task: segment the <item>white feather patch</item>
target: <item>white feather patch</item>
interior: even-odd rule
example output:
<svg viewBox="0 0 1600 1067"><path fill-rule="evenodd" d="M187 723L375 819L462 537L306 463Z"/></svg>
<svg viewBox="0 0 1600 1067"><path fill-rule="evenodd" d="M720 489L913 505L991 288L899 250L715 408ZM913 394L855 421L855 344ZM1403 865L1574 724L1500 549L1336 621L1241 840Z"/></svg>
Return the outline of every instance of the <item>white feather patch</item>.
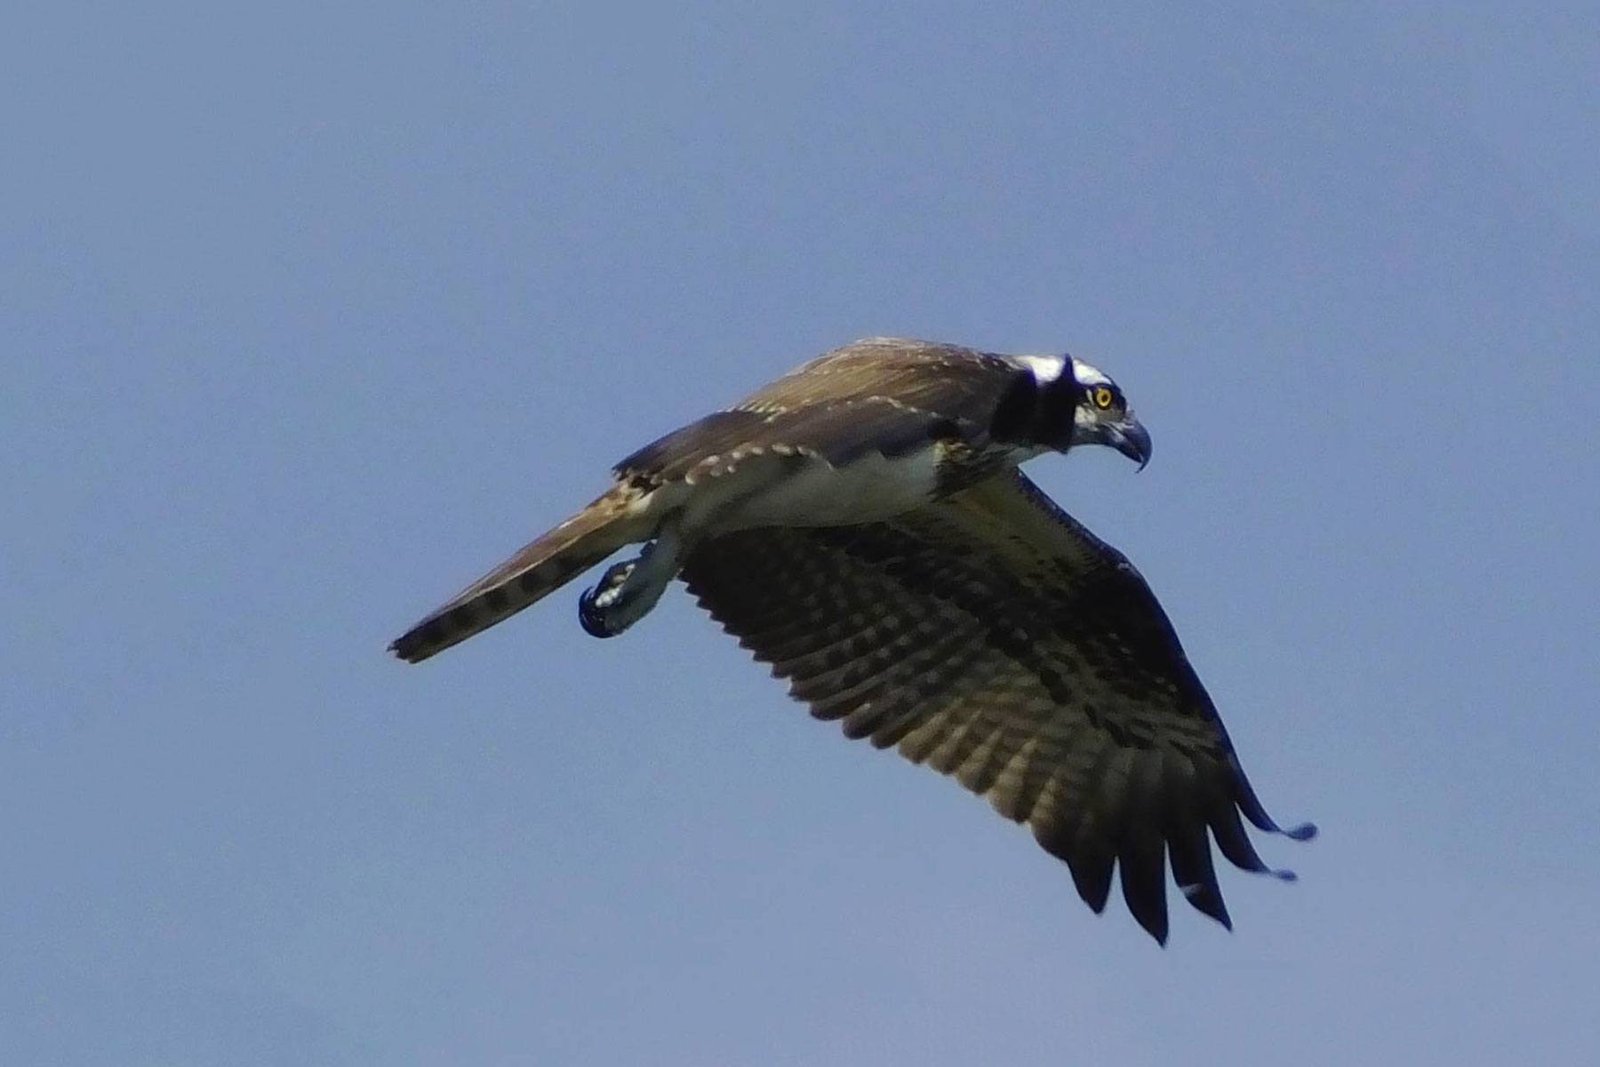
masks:
<svg viewBox="0 0 1600 1067"><path fill-rule="evenodd" d="M1040 385L1056 381L1065 369L1066 358L1061 356L1029 355L1013 357L1028 368Z"/></svg>
<svg viewBox="0 0 1600 1067"><path fill-rule="evenodd" d="M1101 371L1082 360L1072 357L1073 374L1078 384L1088 387L1113 384L1111 379Z"/></svg>
<svg viewBox="0 0 1600 1067"><path fill-rule="evenodd" d="M936 487L938 459L933 447L891 459L870 452L839 468L813 456L800 466L782 460L782 453L804 454L804 448L772 447L774 455L747 454L739 464L724 468L718 478L678 483L657 489L653 503L667 511L682 507L685 526L705 535L761 526L828 526L885 520L927 503Z"/></svg>

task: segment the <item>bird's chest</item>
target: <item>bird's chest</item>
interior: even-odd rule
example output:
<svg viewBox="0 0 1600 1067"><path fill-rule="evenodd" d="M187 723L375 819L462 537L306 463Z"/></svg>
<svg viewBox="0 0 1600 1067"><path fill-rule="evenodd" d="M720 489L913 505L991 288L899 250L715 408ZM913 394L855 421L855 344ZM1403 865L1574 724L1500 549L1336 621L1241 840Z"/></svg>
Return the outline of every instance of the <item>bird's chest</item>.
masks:
<svg viewBox="0 0 1600 1067"><path fill-rule="evenodd" d="M688 525L708 531L722 532L766 526L821 527L886 521L923 506L1000 468L1009 457L1001 454L971 454L939 444L892 457L869 451L846 462L831 464L817 457L803 455L750 457L714 475L704 474L683 490L682 505Z"/></svg>
<svg viewBox="0 0 1600 1067"><path fill-rule="evenodd" d="M687 492L682 503L689 525L717 533L763 526L834 526L888 520L933 500L941 485L941 458L932 448L892 458L873 452L836 466L807 455L752 457L732 469L699 479Z"/></svg>

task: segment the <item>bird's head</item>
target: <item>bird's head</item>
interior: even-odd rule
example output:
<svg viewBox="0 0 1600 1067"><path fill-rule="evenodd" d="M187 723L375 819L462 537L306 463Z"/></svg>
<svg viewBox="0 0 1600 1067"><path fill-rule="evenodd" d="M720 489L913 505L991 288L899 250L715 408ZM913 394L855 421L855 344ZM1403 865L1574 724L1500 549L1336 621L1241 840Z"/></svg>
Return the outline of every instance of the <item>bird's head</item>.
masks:
<svg viewBox="0 0 1600 1067"><path fill-rule="evenodd" d="M1134 415L1122 391L1110 377L1081 359L1069 356L1026 356L1021 358L1033 375L1043 411L1048 411L1049 430L1042 437L1060 450L1082 445L1095 444L1109 446L1138 463L1141 470L1149 462L1152 446L1149 434ZM1069 406L1071 422L1070 429L1064 425Z"/></svg>
<svg viewBox="0 0 1600 1067"><path fill-rule="evenodd" d="M1149 461L1152 449L1151 439L1147 431L1134 415L1122 391L1110 377L1081 359L1068 357L1068 365L1081 390L1080 398L1074 408L1074 422L1071 439L1071 445L1096 444L1109 446L1138 463L1141 470Z"/></svg>

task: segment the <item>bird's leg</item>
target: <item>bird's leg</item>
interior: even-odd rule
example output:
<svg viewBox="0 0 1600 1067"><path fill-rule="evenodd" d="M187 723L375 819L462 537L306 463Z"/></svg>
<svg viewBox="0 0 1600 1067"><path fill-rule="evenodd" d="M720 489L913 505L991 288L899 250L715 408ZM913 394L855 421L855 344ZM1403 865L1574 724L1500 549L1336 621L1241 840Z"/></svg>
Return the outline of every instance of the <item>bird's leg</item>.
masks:
<svg viewBox="0 0 1600 1067"><path fill-rule="evenodd" d="M581 595L579 605L580 622L586 632L596 637L610 637L622 633L651 610L679 570L684 556L683 539L676 524L661 527L654 542L647 543L636 558L615 564L608 568L597 585Z"/></svg>

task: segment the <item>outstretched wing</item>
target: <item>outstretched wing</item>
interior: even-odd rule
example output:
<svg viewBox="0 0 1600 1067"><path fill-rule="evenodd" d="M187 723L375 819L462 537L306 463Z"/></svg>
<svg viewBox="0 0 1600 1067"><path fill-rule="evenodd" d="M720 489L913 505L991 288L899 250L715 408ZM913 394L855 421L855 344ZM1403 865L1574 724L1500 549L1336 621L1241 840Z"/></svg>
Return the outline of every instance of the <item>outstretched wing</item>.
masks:
<svg viewBox="0 0 1600 1067"><path fill-rule="evenodd" d="M1210 838L1234 865L1267 872L1239 818L1277 832L1244 775L1222 723L1150 589L1125 558L1071 519L1020 473L1011 470L891 522L839 528L747 530L704 542L687 562L682 575L702 605L824 719L842 719L843 731L954 776L1010 819L1028 824L1041 846L1068 864L1080 895L1097 913L1106 905L1115 866L1130 912L1160 942L1167 936L1166 867L1195 908L1230 926L1212 862ZM1308 825L1287 832L1300 839L1315 832Z"/></svg>

